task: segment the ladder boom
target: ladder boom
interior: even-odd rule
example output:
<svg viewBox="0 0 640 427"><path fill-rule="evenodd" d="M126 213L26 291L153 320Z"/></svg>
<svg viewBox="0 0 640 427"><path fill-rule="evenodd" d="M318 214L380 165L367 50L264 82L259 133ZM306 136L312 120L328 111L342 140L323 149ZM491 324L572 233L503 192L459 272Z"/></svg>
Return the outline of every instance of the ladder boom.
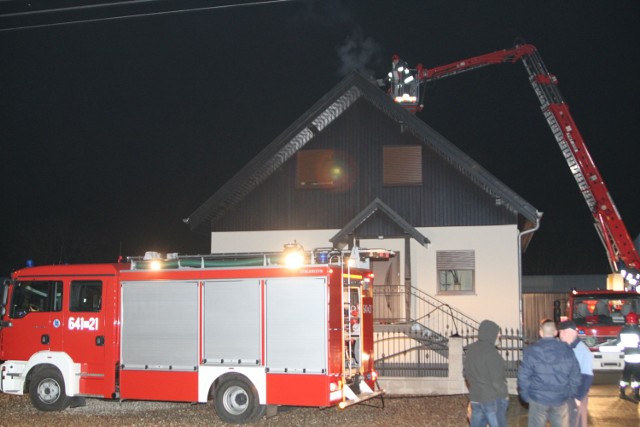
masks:
<svg viewBox="0 0 640 427"><path fill-rule="evenodd" d="M549 126L592 215L595 227L605 247L612 271L617 272L621 261L628 269L640 270L640 258L627 229L591 156L583 139L557 86L557 78L548 71L537 49L532 44L522 44L510 49L506 49L470 58L430 69L424 69L420 63L416 68L416 76L420 83L430 82L493 64L522 62L528 75L529 82L537 97L543 114ZM422 106L406 105L410 111L420 110Z"/></svg>

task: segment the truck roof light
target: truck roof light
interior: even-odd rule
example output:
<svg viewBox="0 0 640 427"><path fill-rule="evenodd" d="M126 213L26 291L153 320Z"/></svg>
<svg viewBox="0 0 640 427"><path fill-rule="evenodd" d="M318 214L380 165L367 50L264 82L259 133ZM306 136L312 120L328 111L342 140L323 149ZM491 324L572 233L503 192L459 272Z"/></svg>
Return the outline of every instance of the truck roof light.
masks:
<svg viewBox="0 0 640 427"><path fill-rule="evenodd" d="M284 245L284 261L286 266L290 268L298 268L304 264L304 250L302 245L294 241L293 243L289 243Z"/></svg>

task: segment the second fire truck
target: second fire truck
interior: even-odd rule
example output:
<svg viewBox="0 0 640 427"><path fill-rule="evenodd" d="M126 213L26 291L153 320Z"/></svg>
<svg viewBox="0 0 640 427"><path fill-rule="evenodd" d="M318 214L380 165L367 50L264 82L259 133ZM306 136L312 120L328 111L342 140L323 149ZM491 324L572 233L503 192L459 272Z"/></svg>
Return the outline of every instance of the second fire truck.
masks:
<svg viewBox="0 0 640 427"><path fill-rule="evenodd" d="M377 387L373 361L373 275L368 265L371 257L390 257L388 251L339 251L330 249L305 252L297 245L288 245L283 253L238 254L158 257L152 255L115 264L39 266L18 270L0 288L0 390L10 394L29 394L34 407L48 412L82 404L85 397L127 400L153 400L204 403L212 399L218 416L227 423L253 422L264 415L267 407L280 405L325 407L337 405L343 407L383 394Z"/></svg>
<svg viewBox="0 0 640 427"><path fill-rule="evenodd" d="M618 337L625 324L625 318L630 313L640 313L640 295L637 291L609 290L576 290L569 294L566 307L566 315L562 316L557 320L573 320L576 324L580 339L589 347L593 355L593 370L621 370L624 366L624 356L617 344Z"/></svg>

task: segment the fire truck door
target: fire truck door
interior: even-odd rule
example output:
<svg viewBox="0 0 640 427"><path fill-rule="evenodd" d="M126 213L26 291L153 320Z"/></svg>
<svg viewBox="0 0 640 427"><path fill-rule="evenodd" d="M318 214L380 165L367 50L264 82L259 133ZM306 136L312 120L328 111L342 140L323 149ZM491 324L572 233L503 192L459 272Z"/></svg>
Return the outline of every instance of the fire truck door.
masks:
<svg viewBox="0 0 640 427"><path fill-rule="evenodd" d="M105 308L103 304L104 280L92 278L71 280L68 289L69 299L65 300L67 316L66 322L61 326L64 333L64 351L77 363L81 363L80 393L88 395L104 395L102 388L105 377L105 348L107 332L105 317Z"/></svg>
<svg viewBox="0 0 640 427"><path fill-rule="evenodd" d="M60 351L62 342L60 328L62 316L62 298L63 282L56 280L24 280L16 283L13 288L9 309L10 327L3 328L2 343L5 352L3 356L7 359L22 360L29 360L32 355L40 351Z"/></svg>

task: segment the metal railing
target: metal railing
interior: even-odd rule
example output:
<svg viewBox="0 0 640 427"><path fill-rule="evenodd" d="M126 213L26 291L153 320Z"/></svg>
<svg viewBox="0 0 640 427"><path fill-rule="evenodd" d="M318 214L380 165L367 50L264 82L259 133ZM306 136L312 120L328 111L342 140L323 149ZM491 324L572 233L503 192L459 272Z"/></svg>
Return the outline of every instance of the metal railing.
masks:
<svg viewBox="0 0 640 427"><path fill-rule="evenodd" d="M379 324L418 324L434 333L447 337L459 333L460 328L477 330L479 323L463 313L453 308L446 303L412 286L374 286L374 319Z"/></svg>
<svg viewBox="0 0 640 427"><path fill-rule="evenodd" d="M375 361L376 369L381 376L406 377L448 377L448 363L449 353L448 340L440 335L430 335L426 329L421 329L409 324L400 324L398 325L379 325L375 327L374 333L375 353L377 357Z"/></svg>
<svg viewBox="0 0 640 427"><path fill-rule="evenodd" d="M408 325L377 325L374 332L375 352L376 356L375 365L380 376L401 377L447 377L449 364L449 339L436 335L424 335L425 331ZM507 377L513 378L517 377L517 372L524 348L536 339L526 338L517 330L500 331L500 336L496 347L505 361ZM464 328L459 330L464 351L471 344L478 340L477 331Z"/></svg>
<svg viewBox="0 0 640 427"><path fill-rule="evenodd" d="M524 348L538 339L534 337L527 337L520 331L516 329L510 329L508 328L504 330L500 329L499 338L496 346L498 351L505 361L507 377L512 378L516 377L520 361L522 360ZM478 340L477 332L476 334L466 334L462 335L463 343L463 348L466 349L469 345Z"/></svg>
<svg viewBox="0 0 640 427"><path fill-rule="evenodd" d="M478 322L447 304L413 287L395 286L382 286L378 288L374 287L374 301L382 301L385 305L387 316L380 316L381 309L375 317L374 337L376 358L375 363L376 369L381 376L406 377L444 377L448 376L449 356L449 338L453 336L462 337L464 349L478 339ZM525 338L520 330L500 330L500 339L497 346L500 353L505 360L508 377L516 377L524 346L536 338Z"/></svg>

